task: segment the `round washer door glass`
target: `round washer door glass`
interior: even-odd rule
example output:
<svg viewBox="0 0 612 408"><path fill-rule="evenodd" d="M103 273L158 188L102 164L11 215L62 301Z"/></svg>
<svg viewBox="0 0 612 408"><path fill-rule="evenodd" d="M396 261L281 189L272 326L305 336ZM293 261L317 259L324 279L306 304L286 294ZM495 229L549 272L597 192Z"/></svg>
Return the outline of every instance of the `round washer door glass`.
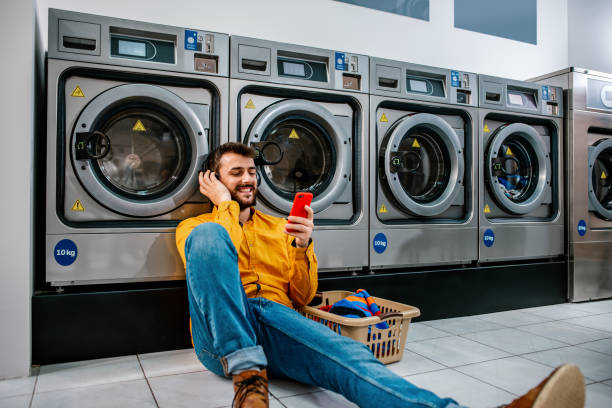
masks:
<svg viewBox="0 0 612 408"><path fill-rule="evenodd" d="M263 135L262 140L277 143L283 152L283 159L277 165L264 166L263 174L267 182L280 193L292 197L297 191L307 191L317 195L325 189L333 176L335 164L335 154L333 145L329 135L321 126L309 119L297 117L287 117L271 125L268 131Z"/></svg>
<svg viewBox="0 0 612 408"><path fill-rule="evenodd" d="M72 157L79 180L91 196L107 208L121 214L138 217L149 217L172 211L186 201L196 190L199 163L208 151L206 132L208 124L206 116L197 115L191 105L174 93L164 88L148 84L127 84L111 88L95 97L83 110L77 119L71 142Z"/></svg>
<svg viewBox="0 0 612 408"><path fill-rule="evenodd" d="M120 195L136 199L148 199L165 194L173 189L182 178L189 164L190 146L188 138L182 125L165 112L154 106L147 106L128 108L121 106L96 124L96 128L108 136L110 143L110 149L107 155L96 161L96 169L107 185Z"/></svg>
<svg viewBox="0 0 612 408"><path fill-rule="evenodd" d="M603 139L589 149L589 194L590 206L602 217L609 220L612 219L612 184L611 180L612 174L612 139Z"/></svg>
<svg viewBox="0 0 612 408"><path fill-rule="evenodd" d="M420 113L403 117L392 126L382 140L379 153L380 157L381 175L385 176L385 183L397 202L409 212L419 216L433 216L443 213L455 202L463 184L464 164L462 142L457 133L446 121L439 116L427 113Z"/></svg>
<svg viewBox="0 0 612 408"><path fill-rule="evenodd" d="M259 171L262 177L258 190L265 201L280 212L289 213L296 191L313 192L312 210L316 213L328 208L349 188L352 163L351 142L351 123L349 117L338 118L324 106L316 102L299 99L287 99L274 103L262 110L250 127L244 141L248 144L256 144L262 142L273 142L278 144L284 154L279 164L262 166Z"/></svg>
<svg viewBox="0 0 612 408"><path fill-rule="evenodd" d="M429 203L439 198L448 184L450 173L450 161L448 150L441 140L439 135L429 128L421 126L416 126L408 131L403 137L399 145L397 152L393 155L392 162L397 164L392 166L398 177L400 183L406 193L415 201L421 203Z"/></svg>
<svg viewBox="0 0 612 408"><path fill-rule="evenodd" d="M524 215L538 208L544 199L546 189L550 187L550 160L548 156L547 149L539 133L531 126L521 123L499 126L492 135L488 147L486 159L485 170L489 188L496 200L502 208L510 213L518 215Z"/></svg>

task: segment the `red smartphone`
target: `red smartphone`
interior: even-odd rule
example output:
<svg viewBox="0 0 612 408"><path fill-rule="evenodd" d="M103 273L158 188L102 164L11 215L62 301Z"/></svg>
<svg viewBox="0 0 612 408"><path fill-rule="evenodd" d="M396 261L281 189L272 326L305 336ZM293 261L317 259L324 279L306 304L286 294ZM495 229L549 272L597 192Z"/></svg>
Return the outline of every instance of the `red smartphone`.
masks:
<svg viewBox="0 0 612 408"><path fill-rule="evenodd" d="M293 203L289 216L296 216L300 217L307 218L308 214L304 207L311 204L313 196L313 194L309 192L299 192L295 194ZM292 221L287 221L290 223Z"/></svg>

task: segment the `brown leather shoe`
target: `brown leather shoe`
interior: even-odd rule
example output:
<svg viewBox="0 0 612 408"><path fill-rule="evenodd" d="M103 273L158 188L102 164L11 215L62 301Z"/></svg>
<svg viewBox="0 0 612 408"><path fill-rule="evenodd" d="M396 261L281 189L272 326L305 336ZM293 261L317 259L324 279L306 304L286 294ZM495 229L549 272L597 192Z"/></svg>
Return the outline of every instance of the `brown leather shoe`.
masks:
<svg viewBox="0 0 612 408"><path fill-rule="evenodd" d="M268 382L266 368L260 371L256 370L248 370L233 376L233 383L235 395L232 404L232 408L268 408L269 404L268 393Z"/></svg>
<svg viewBox="0 0 612 408"><path fill-rule="evenodd" d="M577 366L572 364L564 364L556 369L537 386L522 396L514 400L504 408L583 408L585 403L585 388L584 379L582 374Z"/></svg>

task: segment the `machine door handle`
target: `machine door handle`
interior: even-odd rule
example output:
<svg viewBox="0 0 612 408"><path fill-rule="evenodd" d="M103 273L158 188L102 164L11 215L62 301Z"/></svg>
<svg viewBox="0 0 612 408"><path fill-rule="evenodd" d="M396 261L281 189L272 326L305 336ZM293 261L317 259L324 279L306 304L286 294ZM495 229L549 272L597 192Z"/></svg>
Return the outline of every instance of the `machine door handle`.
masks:
<svg viewBox="0 0 612 408"><path fill-rule="evenodd" d="M75 136L75 155L77 160L103 159L109 152L111 145L110 138L104 133L100 131L95 131L93 132L77 132Z"/></svg>

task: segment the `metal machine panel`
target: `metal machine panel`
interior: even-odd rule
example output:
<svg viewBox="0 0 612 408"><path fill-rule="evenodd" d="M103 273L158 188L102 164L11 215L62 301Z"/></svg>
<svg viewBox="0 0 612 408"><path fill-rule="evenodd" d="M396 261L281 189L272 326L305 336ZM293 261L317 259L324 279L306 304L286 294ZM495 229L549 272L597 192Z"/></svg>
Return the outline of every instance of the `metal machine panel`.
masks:
<svg viewBox="0 0 612 408"><path fill-rule="evenodd" d="M51 9L49 13L49 49L47 67L47 139L37 147L46 151L46 168L38 170L46 188L45 223L45 281L53 285L74 285L182 279L185 271L174 244L174 233L177 223L181 220L210 210L210 204L197 192L196 170L200 163L201 153L227 140L228 111L226 104L229 81L229 35L131 21ZM181 157L194 172L182 172L174 187L149 198L154 201L166 201L168 206L155 215L137 211L127 214L113 199L102 202L92 191L104 182L95 176L84 182L77 174L99 159L83 155L98 153L98 142L91 142L92 151L80 150L77 132L89 132L88 126L97 126L110 117L110 111L126 103L130 109L113 112L114 118L138 108L129 104L130 98L148 102L165 99L176 101L160 108L164 115L182 126L182 138L189 138L192 149L189 158L186 149ZM117 130L126 135L130 130L153 138L149 147L156 143L164 143L164 132L137 123ZM143 161L120 163L137 168L146 160L155 163L168 159L163 157L150 160L144 157L151 149L137 153ZM107 99L108 108L104 108L104 96L110 90L119 90L114 101ZM156 45L162 51L155 59L145 60ZM185 187L183 197L171 196L181 184ZM118 193L116 199L129 204L129 198ZM88 108L92 113L85 121L83 114ZM181 123L181 114L192 116ZM125 148L119 146L114 154ZM118 43L119 35L125 43Z"/></svg>
<svg viewBox="0 0 612 408"><path fill-rule="evenodd" d="M232 52L230 83L230 140L245 142L256 137L261 139L270 137L268 129L276 129L288 117L280 112L291 111L291 118L311 123L331 140L336 156L336 166L328 170L332 176L337 174L342 178L335 185L333 180L313 199L313 208L316 212L313 238L320 272L362 269L368 265L368 254L365 250L368 241L367 158L367 131L369 124L369 101L367 93L369 88L369 62L366 56L289 44L232 36L230 41ZM293 197L286 191L275 192L273 188L261 188L256 208L275 216L286 217ZM273 183L262 175L260 183ZM338 173L338 164L348 172ZM286 138L296 137L291 131ZM268 68L270 75L263 75Z"/></svg>
<svg viewBox="0 0 612 408"><path fill-rule="evenodd" d="M612 138L612 110L606 106L608 86L612 86L612 75L581 68L570 67L566 69L532 79L543 84L563 84L566 91L568 112L566 119L566 159L567 209L566 236L568 259L568 296L571 301L582 301L612 297L612 221L599 214L588 198L594 193L588 189L592 186L593 158L588 158L597 145Z"/></svg>
<svg viewBox="0 0 612 408"><path fill-rule="evenodd" d="M460 264L470 264L478 258L478 220L474 213L477 203L476 175L477 169L475 162L478 149L476 125L477 117L478 81L474 74L374 58L371 60L370 131L370 232L369 239L370 269ZM459 141L456 153L464 164L464 170L456 175L459 186L456 197L445 210L435 215L423 216L407 210L385 191L379 167L379 152L386 134L395 129L406 118L419 116L424 119L435 117L436 129L448 129L445 133ZM432 91L432 95L424 95L410 91L419 90L419 78L431 78L443 84L444 94L436 85L425 88ZM457 100L457 91L472 95L463 102ZM421 146L413 141L412 147L417 149ZM407 84L416 78L417 84ZM465 82L460 80L465 75Z"/></svg>

